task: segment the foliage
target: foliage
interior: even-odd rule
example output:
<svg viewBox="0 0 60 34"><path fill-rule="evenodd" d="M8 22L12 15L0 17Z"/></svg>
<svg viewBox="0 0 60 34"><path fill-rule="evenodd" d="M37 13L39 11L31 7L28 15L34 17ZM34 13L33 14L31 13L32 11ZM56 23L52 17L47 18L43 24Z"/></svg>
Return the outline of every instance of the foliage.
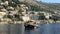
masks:
<svg viewBox="0 0 60 34"><path fill-rule="evenodd" d="M8 18L7 15L4 15L3 18Z"/></svg>
<svg viewBox="0 0 60 34"><path fill-rule="evenodd" d="M20 15L13 15L16 17L14 17L10 15L4 15L3 19L4 18L8 18L12 20L13 21L23 21L21 17L20 19Z"/></svg>
<svg viewBox="0 0 60 34"><path fill-rule="evenodd" d="M44 13L40 13L39 11L38 15L41 15L39 16L44 15Z"/></svg>
<svg viewBox="0 0 60 34"><path fill-rule="evenodd" d="M60 22L60 17L58 16L54 16L50 18L53 19L55 21L59 20Z"/></svg>
<svg viewBox="0 0 60 34"><path fill-rule="evenodd" d="M21 3L19 1L19 0L11 0L17 4Z"/></svg>
<svg viewBox="0 0 60 34"><path fill-rule="evenodd" d="M22 13L21 7L18 11L19 14L23 14Z"/></svg>
<svg viewBox="0 0 60 34"><path fill-rule="evenodd" d="M30 5L32 11L43 11L43 9L39 6L34 5Z"/></svg>
<svg viewBox="0 0 60 34"><path fill-rule="evenodd" d="M39 19L37 20L44 20L45 18L45 16L39 16Z"/></svg>
<svg viewBox="0 0 60 34"><path fill-rule="evenodd" d="M20 15L19 14L15 14L14 17L16 18L13 20L19 21L23 21Z"/></svg>
<svg viewBox="0 0 60 34"><path fill-rule="evenodd" d="M38 13L39 16L38 20L44 20L45 18L44 14L42 13Z"/></svg>
<svg viewBox="0 0 60 34"><path fill-rule="evenodd" d="M13 16L9 15L4 15L3 18L10 19L12 20L13 18Z"/></svg>

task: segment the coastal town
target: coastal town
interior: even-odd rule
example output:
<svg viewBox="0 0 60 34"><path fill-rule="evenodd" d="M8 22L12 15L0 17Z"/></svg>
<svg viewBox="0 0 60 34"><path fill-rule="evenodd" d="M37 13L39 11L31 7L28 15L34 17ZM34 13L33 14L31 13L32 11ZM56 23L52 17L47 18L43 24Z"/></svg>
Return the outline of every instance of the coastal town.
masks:
<svg viewBox="0 0 60 34"><path fill-rule="evenodd" d="M41 1L35 0L0 0L0 34L60 34L60 4L58 3L54 4L56 3L46 3Z"/></svg>
<svg viewBox="0 0 60 34"><path fill-rule="evenodd" d="M60 23L60 20L57 20L59 19L60 19L60 14L60 12L57 12L55 11L52 13L47 12L43 11L33 11L29 10L29 7L28 7L23 3L22 2L17 4L11 0L7 1L7 0L2 1L2 0L0 2L0 24L10 24L8 23L14 24L12 23L17 24L18 24L30 22L32 24L49 24L56 23ZM54 16L59 17L59 18L57 19L57 17L55 20Z"/></svg>

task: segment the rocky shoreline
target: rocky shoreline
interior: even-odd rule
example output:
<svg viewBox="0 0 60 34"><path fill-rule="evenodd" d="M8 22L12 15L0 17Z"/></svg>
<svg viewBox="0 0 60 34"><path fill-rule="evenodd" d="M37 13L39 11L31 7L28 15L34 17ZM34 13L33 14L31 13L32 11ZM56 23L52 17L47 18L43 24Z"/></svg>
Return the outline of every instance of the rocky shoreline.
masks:
<svg viewBox="0 0 60 34"><path fill-rule="evenodd" d="M27 22L21 21L0 21L0 24L22 24ZM39 21L39 23L38 22L34 23L36 22L32 22L30 23L38 24L60 24L60 21L52 22L53 23L48 22L44 21L46 22L42 21Z"/></svg>

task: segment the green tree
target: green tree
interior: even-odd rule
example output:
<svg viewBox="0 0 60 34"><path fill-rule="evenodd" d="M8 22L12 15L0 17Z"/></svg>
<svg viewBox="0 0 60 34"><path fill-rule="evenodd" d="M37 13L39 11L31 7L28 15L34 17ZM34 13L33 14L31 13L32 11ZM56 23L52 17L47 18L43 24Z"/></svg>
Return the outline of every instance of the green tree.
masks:
<svg viewBox="0 0 60 34"><path fill-rule="evenodd" d="M50 18L53 19L55 22L55 24L58 19L58 16L54 16Z"/></svg>
<svg viewBox="0 0 60 34"><path fill-rule="evenodd" d="M21 7L18 11L19 14L22 14L22 10Z"/></svg>
<svg viewBox="0 0 60 34"><path fill-rule="evenodd" d="M39 20L44 20L45 18L44 14L42 13L38 13L39 17L38 21Z"/></svg>
<svg viewBox="0 0 60 34"><path fill-rule="evenodd" d="M23 21L20 15L19 14L15 14L14 16L16 21Z"/></svg>

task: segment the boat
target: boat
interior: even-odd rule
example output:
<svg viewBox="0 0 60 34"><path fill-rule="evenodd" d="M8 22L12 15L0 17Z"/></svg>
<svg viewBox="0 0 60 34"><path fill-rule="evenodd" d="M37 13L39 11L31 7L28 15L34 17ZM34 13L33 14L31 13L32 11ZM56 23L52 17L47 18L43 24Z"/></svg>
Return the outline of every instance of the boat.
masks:
<svg viewBox="0 0 60 34"><path fill-rule="evenodd" d="M32 21L28 21L24 24L26 30L27 29L33 29L39 27L39 25L35 24L37 23Z"/></svg>

